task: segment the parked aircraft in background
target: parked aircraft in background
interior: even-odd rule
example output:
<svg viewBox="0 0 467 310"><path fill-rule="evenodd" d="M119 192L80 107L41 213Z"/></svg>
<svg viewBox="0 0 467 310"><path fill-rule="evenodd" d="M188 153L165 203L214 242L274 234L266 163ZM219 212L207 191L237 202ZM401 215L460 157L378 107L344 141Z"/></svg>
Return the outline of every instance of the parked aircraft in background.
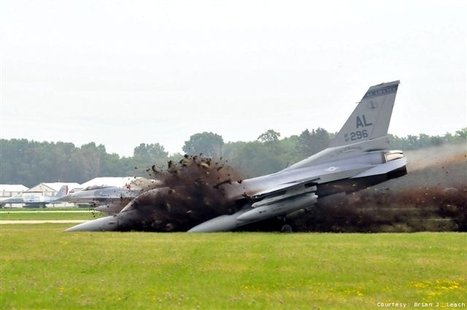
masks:
<svg viewBox="0 0 467 310"><path fill-rule="evenodd" d="M85 188L83 190L69 194L58 199L63 202L75 203L79 205L83 204L87 204L96 210L109 214L115 214L121 211L125 205L141 193L141 189L129 189L125 187L111 186L107 186L93 186Z"/></svg>
<svg viewBox="0 0 467 310"><path fill-rule="evenodd" d="M55 204L62 203L57 200L68 193L68 186L64 184L54 196L47 196L41 193L25 192L19 195L4 199L4 200L0 201L0 205L3 206L7 204L23 204L27 207L32 208L45 208L47 204Z"/></svg>
<svg viewBox="0 0 467 310"><path fill-rule="evenodd" d="M110 215L119 213L125 206L129 202L140 194L141 192L157 185L157 180L150 180L139 177L140 178L135 178L121 186L107 185L96 185L87 187L79 191L71 193L60 198L58 201L79 204L88 204L97 211L99 211Z"/></svg>
<svg viewBox="0 0 467 310"><path fill-rule="evenodd" d="M241 206L235 213L215 217L201 223L196 223L188 232L210 232L234 230L245 225L277 217L285 217L303 209L310 208L322 197L342 192L348 193L406 174L406 159L402 151L389 150L389 141L387 137L388 128L398 87L399 81L371 86L328 148L279 172L238 182L227 183L223 185L230 200L235 201L237 206ZM148 222L147 214L139 211L131 201L122 211L115 215L86 222L68 229L67 231L91 231L128 230L129 224ZM140 194L148 196L151 191L161 191L160 187Z"/></svg>

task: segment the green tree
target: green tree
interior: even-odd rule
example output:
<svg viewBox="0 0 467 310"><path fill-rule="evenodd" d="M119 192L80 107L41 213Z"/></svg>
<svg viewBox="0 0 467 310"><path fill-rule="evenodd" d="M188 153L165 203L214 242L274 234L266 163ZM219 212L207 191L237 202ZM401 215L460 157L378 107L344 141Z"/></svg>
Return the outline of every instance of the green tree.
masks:
<svg viewBox="0 0 467 310"><path fill-rule="evenodd" d="M0 183L9 184L23 184L30 187L42 182L53 182L57 181L81 183L97 176L125 176L132 175L147 176L145 168L155 163L164 167L169 157L163 146L157 143L153 144L141 144L134 149L133 157L121 157L116 154L108 154L103 145L97 145L93 142L77 147L73 143L56 142L43 142L29 141L25 139L0 139ZM252 177L277 171L290 165L327 147L333 135L321 128L312 131L306 130L299 135L280 139L280 134L273 130L269 130L259 136L257 141L249 142L238 142L224 144L222 137L216 134L206 132L193 135L185 144L183 149L186 153L195 155L201 153L214 157L222 155L234 166L245 172L245 176ZM424 134L401 137L390 135L391 148L406 150L418 149L435 145L459 143L463 144L467 143L467 128L463 128L453 134L447 133L443 136L431 136ZM181 158L182 154L171 154L170 159L177 161ZM141 168L136 170L137 165Z"/></svg>
<svg viewBox="0 0 467 310"><path fill-rule="evenodd" d="M457 131L456 132L455 136L459 143L466 143L467 141L467 127L466 127L462 129Z"/></svg>
<svg viewBox="0 0 467 310"><path fill-rule="evenodd" d="M261 144L263 149L268 152L268 154L263 156L263 159L267 158L271 158L273 157L275 158L275 162L280 163L281 161L280 157L283 152L281 148L281 144L279 139L280 135L280 133L270 129L260 135L257 139ZM274 166L278 166L278 164L274 164Z"/></svg>
<svg viewBox="0 0 467 310"><path fill-rule="evenodd" d="M86 144L82 145L73 155L72 159L73 163L73 168L76 169L77 174L76 176L79 183L83 182L98 176L102 176L102 164L105 157L106 151L103 145L97 145L93 142Z"/></svg>
<svg viewBox="0 0 467 310"><path fill-rule="evenodd" d="M284 165L279 156L278 156L273 152L271 152L270 147L264 143L257 141L253 142L236 142L234 147L230 144L226 148L229 162L243 173L245 177L253 177L270 173L275 172L285 167Z"/></svg>
<svg viewBox="0 0 467 310"><path fill-rule="evenodd" d="M186 141L182 149L186 154L193 155L201 154L201 153L210 157L222 157L222 150L224 143L223 139L220 135L210 132L204 132L192 135L188 141Z"/></svg>
<svg viewBox="0 0 467 310"><path fill-rule="evenodd" d="M272 143L276 143L278 142L280 137L280 133L275 131L271 129L268 130L260 135L257 139L258 140L263 143L272 144Z"/></svg>
<svg viewBox="0 0 467 310"><path fill-rule="evenodd" d="M329 146L330 140L331 140L330 135L325 129L321 128L317 128L316 131L314 128L311 132L307 129L301 133L298 139L298 146L297 144L298 151L303 157L307 157L312 155L324 149Z"/></svg>
<svg viewBox="0 0 467 310"><path fill-rule="evenodd" d="M168 158L168 153L162 145L158 143L150 144L141 143L140 145L134 148L133 157L134 160L137 165L150 166L154 164L160 164L167 162Z"/></svg>

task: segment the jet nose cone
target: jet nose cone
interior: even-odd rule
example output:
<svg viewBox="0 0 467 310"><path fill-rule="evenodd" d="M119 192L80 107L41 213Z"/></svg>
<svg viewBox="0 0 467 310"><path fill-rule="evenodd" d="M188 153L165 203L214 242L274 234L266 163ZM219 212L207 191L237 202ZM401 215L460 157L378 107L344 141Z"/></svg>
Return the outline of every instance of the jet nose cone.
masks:
<svg viewBox="0 0 467 310"><path fill-rule="evenodd" d="M118 227L118 221L117 216L108 216L106 217L100 218L98 219L85 222L72 227L65 230L66 232L89 231L112 231L117 229Z"/></svg>

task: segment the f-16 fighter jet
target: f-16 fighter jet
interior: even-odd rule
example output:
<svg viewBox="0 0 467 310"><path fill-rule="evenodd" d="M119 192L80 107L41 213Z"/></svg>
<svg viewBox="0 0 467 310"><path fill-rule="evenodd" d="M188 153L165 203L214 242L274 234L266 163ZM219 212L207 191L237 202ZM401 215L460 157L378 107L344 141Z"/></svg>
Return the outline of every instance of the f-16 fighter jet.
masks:
<svg viewBox="0 0 467 310"><path fill-rule="evenodd" d="M46 208L46 204L56 204L61 203L60 198L67 194L68 190L68 186L64 184L54 196L47 196L42 193L34 193L26 192L16 196L5 199L0 202L0 207L5 204L23 204L29 208Z"/></svg>
<svg viewBox="0 0 467 310"><path fill-rule="evenodd" d="M342 192L350 193L387 180L405 175L407 162L402 151L390 150L387 133L399 82L395 81L370 87L342 128L332 141L328 148L283 170L272 174L244 180L240 182L227 182L221 185L225 190L227 198L239 207L232 212L201 221L188 228L188 232L214 232L235 230L249 224L279 217L285 217L301 210L310 208L322 197ZM137 197L118 214L83 223L68 229L67 231L131 230L127 223L142 223L150 220L143 216L144 212L137 211L138 202L155 195L177 190L165 188L159 188L141 194L142 198ZM181 212L178 216L189 216ZM160 223L163 218L157 219Z"/></svg>
<svg viewBox="0 0 467 310"><path fill-rule="evenodd" d="M68 194L58 199L58 201L80 204L88 204L94 208L94 210L102 212L111 215L119 213L128 203L144 191L150 188L157 186L157 180L149 180L140 177L134 179L122 186L108 185L96 185L87 187L79 191Z"/></svg>
<svg viewBox="0 0 467 310"><path fill-rule="evenodd" d="M69 194L59 199L59 201L80 204L88 204L96 210L109 214L116 214L120 212L125 205L141 193L141 189L135 190L124 187L112 186L93 186L85 188L83 190Z"/></svg>

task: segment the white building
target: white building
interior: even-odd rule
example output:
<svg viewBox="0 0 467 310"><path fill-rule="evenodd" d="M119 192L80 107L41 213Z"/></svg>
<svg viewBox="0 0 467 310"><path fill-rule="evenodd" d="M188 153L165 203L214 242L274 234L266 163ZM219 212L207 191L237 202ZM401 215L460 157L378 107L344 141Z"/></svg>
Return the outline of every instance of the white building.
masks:
<svg viewBox="0 0 467 310"><path fill-rule="evenodd" d="M160 185L161 183L159 180L147 179L143 177L128 176L126 177L97 177L86 182L80 185L79 188L75 188L72 192L76 192L83 189L91 187L110 186L121 187L125 187L129 189L137 189L135 190L151 187L155 185Z"/></svg>
<svg viewBox="0 0 467 310"><path fill-rule="evenodd" d="M68 187L68 189L65 194L66 194L76 188L80 187L81 186L77 183L56 182L52 183L41 183L35 186L34 186L26 191L28 193L40 193L41 195L48 196L55 196L60 189L61 189L63 185Z"/></svg>
<svg viewBox="0 0 467 310"><path fill-rule="evenodd" d="M130 176L126 177L97 177L86 182L80 185L79 188L82 189L93 186L110 186L123 187L133 183L138 178L134 177L128 177Z"/></svg>
<svg viewBox="0 0 467 310"><path fill-rule="evenodd" d="M13 197L14 196L19 195L29 189L25 186L20 184L0 184L0 199L5 198Z"/></svg>

